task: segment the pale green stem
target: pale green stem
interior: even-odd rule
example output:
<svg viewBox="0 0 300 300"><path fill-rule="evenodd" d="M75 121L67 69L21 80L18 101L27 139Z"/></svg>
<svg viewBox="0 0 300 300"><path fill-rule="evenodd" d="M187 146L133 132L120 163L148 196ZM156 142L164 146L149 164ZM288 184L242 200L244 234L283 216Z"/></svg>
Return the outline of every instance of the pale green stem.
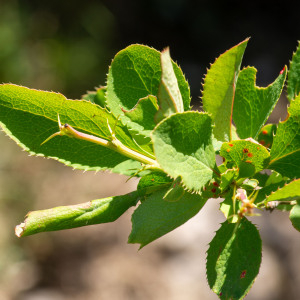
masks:
<svg viewBox="0 0 300 300"><path fill-rule="evenodd" d="M99 137L77 131L73 127L68 124L61 125L60 121L58 116L59 129L61 130L59 132L55 133L45 140L42 144L48 141L55 136L60 135L67 135L67 136L87 141L103 146L117 152L130 158L138 161L144 164L150 165L158 168L158 163L154 160L123 145L115 136L113 132L109 126L109 130L111 131L111 141L106 140Z"/></svg>

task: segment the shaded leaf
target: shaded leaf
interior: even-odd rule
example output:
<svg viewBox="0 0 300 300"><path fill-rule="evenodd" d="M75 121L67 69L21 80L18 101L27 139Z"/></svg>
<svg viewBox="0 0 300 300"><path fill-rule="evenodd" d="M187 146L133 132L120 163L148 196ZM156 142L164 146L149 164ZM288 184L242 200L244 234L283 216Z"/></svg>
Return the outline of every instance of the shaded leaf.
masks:
<svg viewBox="0 0 300 300"><path fill-rule="evenodd" d="M263 126L258 135L257 139L259 143L267 148L271 148L273 143L273 138L276 133L277 129L277 125L275 124L268 124L264 126Z"/></svg>
<svg viewBox="0 0 300 300"><path fill-rule="evenodd" d="M123 109L125 116L129 118L132 122L130 127L130 131L133 136L138 143L141 144L149 143L151 139L150 138L150 132L152 131L156 124L153 117L158 111L158 106L156 97L150 95L140 99L137 103L132 109L128 111Z"/></svg>
<svg viewBox="0 0 300 300"><path fill-rule="evenodd" d="M91 91L84 95L83 95L82 99L85 100L89 101L102 107L103 108L105 107L106 103L106 95L105 97L106 91L106 87L100 86L102 87L97 88L96 91Z"/></svg>
<svg viewBox="0 0 300 300"><path fill-rule="evenodd" d="M262 249L261 240L258 231L254 225L244 217L239 225L226 222L223 223L213 239L207 252L207 277L210 288L218 295L220 299L230 299L234 300L243 299L246 295L251 287L259 271L262 255L261 253Z"/></svg>
<svg viewBox="0 0 300 300"><path fill-rule="evenodd" d="M292 223L296 230L300 231L300 205L299 203L293 207L290 213L290 216L289 217Z"/></svg>
<svg viewBox="0 0 300 300"><path fill-rule="evenodd" d="M152 172L149 174L144 175L140 180L137 187L138 190L142 190L146 191L146 194L150 194L162 188L168 187L172 182L173 180L167 176L168 175L162 172L156 171L157 172Z"/></svg>
<svg viewBox="0 0 300 300"><path fill-rule="evenodd" d="M185 193L185 191L182 185L181 184L181 178L179 177L175 179L166 193L163 198L166 201L175 202L181 199Z"/></svg>
<svg viewBox="0 0 300 300"><path fill-rule="evenodd" d="M146 200L142 202L132 215L132 231L128 240L129 243L140 243L141 248L183 224L196 215L206 202L206 200L199 195L186 192L181 199L175 202L164 201L163 197L168 189L162 189L150 195Z"/></svg>
<svg viewBox="0 0 300 300"><path fill-rule="evenodd" d="M273 172L264 183L265 179L261 180L260 181L260 187L262 187L263 188L259 189L255 202L256 204L262 202L264 202L267 197L273 192L277 190L279 188L283 187L286 182L286 181L279 173L275 172ZM257 173L256 176L258 175ZM262 175L264 174L259 174Z"/></svg>
<svg viewBox="0 0 300 300"><path fill-rule="evenodd" d="M225 191L230 185L233 181L235 179L238 177L238 170L230 169L229 169L225 171L227 172L222 173L221 176L221 180L220 187L221 191Z"/></svg>

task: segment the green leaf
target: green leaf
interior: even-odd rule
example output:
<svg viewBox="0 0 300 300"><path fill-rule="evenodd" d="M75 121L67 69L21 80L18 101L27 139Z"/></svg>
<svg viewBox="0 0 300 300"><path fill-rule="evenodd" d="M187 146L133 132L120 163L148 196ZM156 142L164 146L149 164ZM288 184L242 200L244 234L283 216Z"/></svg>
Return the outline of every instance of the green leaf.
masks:
<svg viewBox="0 0 300 300"><path fill-rule="evenodd" d="M273 143L270 154L270 161L269 168L278 172L287 177L292 178L299 178L300 176L300 111L300 95L294 100L292 100L288 109L288 118L284 121L279 123L276 134Z"/></svg>
<svg viewBox="0 0 300 300"><path fill-rule="evenodd" d="M293 207L290 213L290 216L289 217L292 223L296 230L300 231L300 205L299 203Z"/></svg>
<svg viewBox="0 0 300 300"><path fill-rule="evenodd" d="M132 231L129 237L128 243L140 243L141 248L183 224L196 215L206 202L206 200L199 195L186 192L180 200L173 202L164 201L163 197L166 193L167 189L165 188L150 195L146 200L142 202L132 215Z"/></svg>
<svg viewBox="0 0 300 300"><path fill-rule="evenodd" d="M233 169L229 169L225 172L221 174L221 179L220 188L222 192L224 191L229 187L233 180L237 178L238 176L238 171Z"/></svg>
<svg viewBox="0 0 300 300"><path fill-rule="evenodd" d="M153 117L158 111L158 106L156 97L150 95L140 99L138 102L131 110L127 111L123 109L125 116L129 118L132 122L131 124L130 131L134 138L139 144L143 144L151 142L150 136L150 132L152 131L156 124Z"/></svg>
<svg viewBox="0 0 300 300"><path fill-rule="evenodd" d="M102 87L104 86L97 88L96 91L91 91L84 95L83 95L82 99L85 100L89 101L100 106L104 108L106 104L106 95L105 97L106 91L106 87Z"/></svg>
<svg viewBox="0 0 300 300"><path fill-rule="evenodd" d="M199 192L204 185L212 178L215 165L215 158L214 149L212 143L212 124L210 116L208 114L192 111L179 114L174 114L160 122L153 132L152 137L155 155L158 162L163 170L174 179L180 176L183 184L188 190Z"/></svg>
<svg viewBox="0 0 300 300"><path fill-rule="evenodd" d="M265 88L255 86L257 70L253 67L247 67L239 73L236 89L233 110L233 119L235 123L239 137L243 139L251 137L255 139L258 135L260 130L267 120L274 108L281 94L285 81L287 70L285 66L284 70L272 84Z"/></svg>
<svg viewBox="0 0 300 300"><path fill-rule="evenodd" d="M233 141L229 143L223 143L220 153L221 156L225 158L229 162L233 162L236 167L240 168L239 177L247 177L246 174L252 176L253 174L258 172L264 169L268 164L269 154L265 147L259 144L254 141L246 140L236 140L238 141ZM249 170L247 170L247 165L249 165Z"/></svg>
<svg viewBox="0 0 300 300"><path fill-rule="evenodd" d="M132 109L137 104L139 100L150 95L158 96L159 87L161 79L161 73L160 52L152 48L141 45L132 45L117 53L110 67L107 82L107 104L115 116L121 116L121 119L130 127L136 128L135 127L130 119L124 114L123 110L128 111ZM182 98L185 111L190 109L190 96L189 87L180 68L173 61L172 64ZM153 122L156 111L152 110L144 121L142 127L149 129L153 129ZM146 134L144 131L140 134Z"/></svg>
<svg viewBox="0 0 300 300"><path fill-rule="evenodd" d="M210 288L218 295L220 299L230 299L234 300L243 299L246 295L251 287L259 271L262 254L261 255L262 247L259 232L253 224L244 217L239 225L226 222L223 223L213 239L207 252L207 277Z"/></svg>
<svg viewBox="0 0 300 300"><path fill-rule="evenodd" d="M182 185L181 184L181 177L177 177L179 178L175 179L166 193L163 198L166 201L175 202L181 199L185 193L185 191Z"/></svg>
<svg viewBox="0 0 300 300"><path fill-rule="evenodd" d="M138 190L143 190L147 193L145 194L150 194L164 187L167 187L171 185L172 181L165 173L158 171L154 172L152 172L149 174L144 175L140 180L137 187Z"/></svg>
<svg viewBox="0 0 300 300"><path fill-rule="evenodd" d="M49 136L58 131L58 113L62 122L67 123L82 132L86 133L109 140L112 138L107 123L108 122L112 128L117 122L116 129L116 137L126 146L138 152L142 152L131 138L129 133L125 126L106 110L96 105L84 100L68 100L62 95L57 93L33 90L27 88L9 84L0 85L0 124L4 131L25 150L34 155L53 158L67 165L77 169L92 170L98 170L113 169L119 165L118 171L122 174L127 171L119 166L129 158L109 149L90 142L64 136L57 136L50 140L45 144L41 145Z"/></svg>
<svg viewBox="0 0 300 300"><path fill-rule="evenodd" d="M120 174L128 176L133 176L138 177L142 176L142 171L141 173L142 167L141 163L137 161L132 159L129 159L117 165L113 168L112 167L111 172Z"/></svg>
<svg viewBox="0 0 300 300"><path fill-rule="evenodd" d="M237 201L233 201L233 191L231 188L230 192L227 193L225 198L223 202L220 203L220 211L223 212L224 215L228 221L228 222L232 223L236 223L237 222L239 218L238 217L239 203L241 202Z"/></svg>
<svg viewBox="0 0 300 300"><path fill-rule="evenodd" d="M62 206L44 210L29 212L24 222L16 227L16 234L18 237L32 235L41 232L61 230L74 228L84 226L110 222L113 222L132 206L136 205L139 199L139 193L136 191L125 195L105 198L103 199L95 200L76 205Z"/></svg>
<svg viewBox="0 0 300 300"><path fill-rule="evenodd" d="M257 181L259 180L253 179L246 179L241 186L241 188L242 188L248 191L251 190L251 191L258 187L259 182Z"/></svg>
<svg viewBox="0 0 300 300"><path fill-rule="evenodd" d="M275 124L268 124L264 126L263 126L258 135L257 139L259 143L267 148L271 148L273 143L273 138L276 133L277 129L277 125Z"/></svg>
<svg viewBox="0 0 300 300"><path fill-rule="evenodd" d="M283 187L286 182L286 181L279 173L275 172L274 171L268 178L264 184L263 180L264 182L264 179L260 181L260 187L262 187L263 188L259 189L255 202L256 204L264 202L267 197L268 196L273 192L282 187ZM261 174L260 175L264 175L265 174ZM255 176L259 175L259 174L258 174Z"/></svg>
<svg viewBox="0 0 300 300"><path fill-rule="evenodd" d="M288 74L287 89L287 94L288 98L290 101L296 98L298 95L300 91L300 43L299 41L298 46L296 51L293 55L292 62L291 60L289 70Z"/></svg>
<svg viewBox="0 0 300 300"><path fill-rule="evenodd" d="M203 93L202 97L204 110L212 115L212 118L215 125L214 130L214 135L217 140L222 141L227 141L232 140L231 125L232 127L232 110L234 98L236 84L242 59L248 40L247 38L246 40L227 51L218 58L211 66L204 80Z"/></svg>
<svg viewBox="0 0 300 300"><path fill-rule="evenodd" d="M265 202L276 201L285 201L300 200L300 179L297 179L287 184L281 188L276 191L272 192L270 196L268 196Z"/></svg>
<svg viewBox="0 0 300 300"><path fill-rule="evenodd" d="M183 102L182 98L174 71L168 47L161 53L161 79L158 92L159 110L155 118L157 123L166 117L174 113L180 113L184 111Z"/></svg>

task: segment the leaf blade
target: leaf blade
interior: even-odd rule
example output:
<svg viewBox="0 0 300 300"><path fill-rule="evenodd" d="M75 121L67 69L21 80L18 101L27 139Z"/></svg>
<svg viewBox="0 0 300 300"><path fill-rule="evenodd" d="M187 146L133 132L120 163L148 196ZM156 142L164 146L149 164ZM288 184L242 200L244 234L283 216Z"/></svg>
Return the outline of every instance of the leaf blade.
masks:
<svg viewBox="0 0 300 300"><path fill-rule="evenodd" d="M128 158L118 153L104 147L89 142L63 136L55 137L46 143L41 145L49 136L58 131L58 123L57 119L58 113L62 121L67 123L83 132L109 140L111 135L108 127L107 122L113 126L117 121L115 117L106 110L96 105L84 100L71 100L67 99L62 95L57 93L33 90L27 88L9 84L0 85L0 120L3 130L24 149L33 155L44 156L55 159L67 165L77 169L90 170L103 170L108 169L112 170L120 164L128 160ZM116 136L126 146L139 152L141 151L132 140L129 133L126 128L119 122L116 127Z"/></svg>
<svg viewBox="0 0 300 300"><path fill-rule="evenodd" d="M163 198L166 193L167 189L165 188L150 195L146 200L142 202L132 215L132 230L127 243L139 243L141 248L183 224L195 215L196 215L206 202L207 199L203 199L200 195L192 194L186 192L180 200L173 202L163 200Z"/></svg>
<svg viewBox="0 0 300 300"><path fill-rule="evenodd" d="M300 161L300 95L298 95L295 100L292 100L288 109L288 118L284 121L279 123L276 134L273 140L273 144L270 153L270 161L269 168L278 172L285 176L292 178L300 178L300 167L299 169Z"/></svg>
<svg viewBox="0 0 300 300"><path fill-rule="evenodd" d="M155 155L158 162L163 170L174 179L180 176L183 184L188 190L200 192L201 188L212 178L215 165L215 155L212 143L212 128L211 119L208 114L197 112L186 112L179 114L174 114L160 122L153 132L152 137Z"/></svg>
<svg viewBox="0 0 300 300"><path fill-rule="evenodd" d="M172 63L168 47L166 49L162 51L160 59L161 59L161 80L159 86L158 92L159 110L157 114L155 119L158 121L174 113L183 112L184 110L182 97L179 89L177 80L174 72Z"/></svg>
<svg viewBox="0 0 300 300"><path fill-rule="evenodd" d="M161 78L161 73L160 52L152 48L146 46L135 44L137 45L132 45L117 53L110 67L107 79L107 86L106 103L116 117L120 115L125 124L131 127L131 120L125 116L122 109L128 111L134 107L140 99L152 95L157 97ZM172 62L173 69L178 83L179 90L183 100L184 110L190 110L190 93L188 84L181 70L176 63ZM149 124L145 121L143 128L149 128ZM152 120L154 119L156 111L151 116Z"/></svg>
<svg viewBox="0 0 300 300"><path fill-rule="evenodd" d="M260 171L264 169L268 166L269 154L265 147L259 144L254 141L244 140L236 140L229 143L223 143L221 148L220 155L225 158L229 162L234 162L235 166L239 168L239 177L247 177L251 176ZM247 164L253 166L253 174L246 174L249 176L242 176L241 172L245 171Z"/></svg>
<svg viewBox="0 0 300 300"><path fill-rule="evenodd" d="M223 223L213 239L207 252L207 277L209 285L214 292L218 295L220 299L230 299L234 300L243 299L251 287L259 271L260 265L261 264L262 250L261 240L258 231L254 225L244 217L236 229L236 224L231 224L226 221Z"/></svg>
<svg viewBox="0 0 300 300"><path fill-rule="evenodd" d="M292 209L290 213L289 217L292 223L292 224L296 230L300 231L300 205L299 203L295 205Z"/></svg>
<svg viewBox="0 0 300 300"><path fill-rule="evenodd" d="M212 115L213 122L215 123L214 136L220 141L228 141L232 139L231 134L232 110L237 79L242 59L248 40L247 38L246 40L227 51L218 58L211 66L204 80L203 93L202 97L204 110Z"/></svg>
<svg viewBox="0 0 300 300"><path fill-rule="evenodd" d="M266 203L270 202L271 201L285 201L300 200L300 179L298 179L292 181L273 192L268 196L265 202Z"/></svg>
<svg viewBox="0 0 300 300"><path fill-rule="evenodd" d="M110 197L102 199L90 201L82 204L56 207L55 208L38 211L29 212L24 222L16 227L16 234L18 237L31 235L42 232L62 230L97 224L111 222L115 221L119 217L132 206L136 205L139 198L139 193L136 191L125 195Z"/></svg>
<svg viewBox="0 0 300 300"><path fill-rule="evenodd" d="M233 109L233 119L235 123L239 137L243 139L251 137L255 139L259 133L260 130L273 110L279 98L283 88L287 71L286 67L284 68L284 72L280 74L274 82L265 88L255 86L257 70L253 67L248 67L241 70L237 81L235 97Z"/></svg>
<svg viewBox="0 0 300 300"><path fill-rule="evenodd" d="M287 94L289 101L295 99L298 95L300 91L300 42L298 42L298 46L295 53L294 52L292 60L290 63L289 71L288 73L287 90Z"/></svg>

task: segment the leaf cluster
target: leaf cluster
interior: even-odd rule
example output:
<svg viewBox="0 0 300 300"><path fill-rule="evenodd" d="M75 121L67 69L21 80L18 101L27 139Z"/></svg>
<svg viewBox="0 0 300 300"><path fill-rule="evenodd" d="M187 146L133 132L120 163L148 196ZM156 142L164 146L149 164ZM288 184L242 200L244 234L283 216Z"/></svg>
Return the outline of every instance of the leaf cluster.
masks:
<svg viewBox="0 0 300 300"><path fill-rule="evenodd" d="M16 227L16 236L25 236L40 232L66 229L114 221L130 207L138 205L132 216L132 229L128 242L144 246L183 224L198 213L210 198L222 198L220 209L226 218L211 243L207 253L207 277L210 287L222 299L242 299L248 292L258 273L261 260L261 240L257 228L246 217L258 215L259 210L289 210L292 224L299 231L300 223L300 45L294 54L288 70L285 66L273 83L266 87L256 87L256 69L252 67L241 68L242 60L248 41L248 38L219 56L210 67L204 79L202 95L203 111L191 111L189 86L180 67L171 59L168 47L161 52L143 45L132 45L117 53L109 68L106 85L86 94L78 100L71 100L58 93L34 90L11 84L0 85L0 125L4 132L21 147L33 155L50 157L76 169L101 171L105 170L133 177L140 177L137 190L129 194L90 201L82 204L31 212L26 217L25 221ZM282 94L286 82L289 104L287 118L278 124L265 124ZM224 162L218 165L215 158L220 155Z"/></svg>

